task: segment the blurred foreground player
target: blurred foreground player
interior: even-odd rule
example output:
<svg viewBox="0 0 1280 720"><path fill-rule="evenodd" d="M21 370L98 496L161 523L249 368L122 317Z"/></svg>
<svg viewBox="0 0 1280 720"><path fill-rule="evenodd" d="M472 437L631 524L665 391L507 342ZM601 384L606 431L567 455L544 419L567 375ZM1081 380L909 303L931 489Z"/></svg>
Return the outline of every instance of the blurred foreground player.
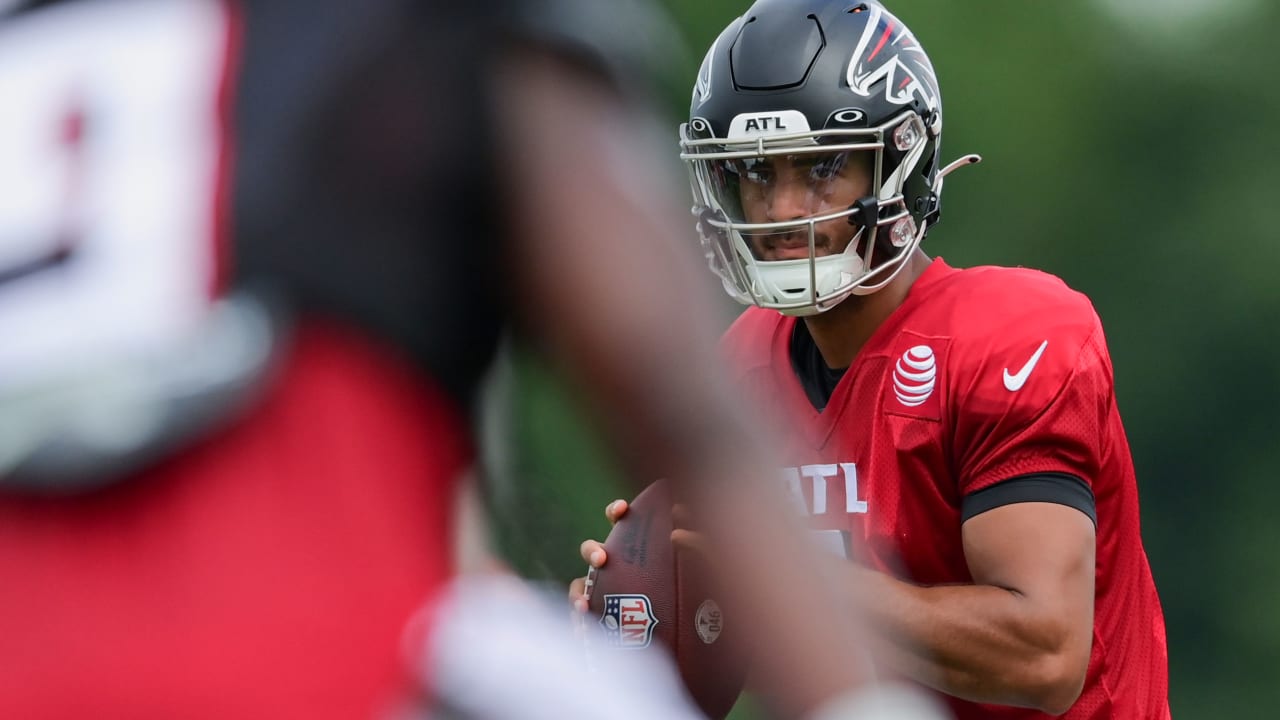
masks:
<svg viewBox="0 0 1280 720"><path fill-rule="evenodd" d="M400 712L411 697L446 710L500 717L505 712L467 701L515 691L514 677L484 676L491 639L445 641L470 625L441 618L452 562L457 478L472 460L467 410L503 323L511 313L575 369L598 406L635 477L671 476L706 514L711 541L742 550L724 563L728 581L760 623L760 639L781 650L772 675L794 716L826 706L860 685L855 628L831 600L786 520L769 511L777 487L752 480L768 462L718 391L700 299L682 273L684 255L660 241L677 236L630 129L645 113L624 103L568 31L554 45L501 27L535 4L166 0L78 1L0 9L0 468L0 718L365 718ZM398 649L404 626L423 603L427 621L410 654L428 646L478 651L483 659L405 664ZM656 716L651 707L681 708L679 698L629 700L607 716ZM747 488L725 496L727 478ZM471 679L469 690L439 679Z"/></svg>
<svg viewBox="0 0 1280 720"><path fill-rule="evenodd" d="M1101 325L1088 300L1055 277L1030 270L988 267L960 270L926 256L918 246L939 218L944 175L975 157L944 167L939 150L943 118L937 77L924 50L907 27L879 3L823 0L760 0L726 28L707 53L694 88L690 118L681 131L682 158L689 164L700 230L709 261L732 297L751 305L722 340L731 377L758 400L787 443L783 481L829 546L858 561L845 571L849 609L868 613L886 640L877 657L888 670L942 692L959 718L1168 718L1165 621L1140 536L1137 486L1115 399L1112 368ZM591 540L582 547L584 559L600 565L602 548Z"/></svg>

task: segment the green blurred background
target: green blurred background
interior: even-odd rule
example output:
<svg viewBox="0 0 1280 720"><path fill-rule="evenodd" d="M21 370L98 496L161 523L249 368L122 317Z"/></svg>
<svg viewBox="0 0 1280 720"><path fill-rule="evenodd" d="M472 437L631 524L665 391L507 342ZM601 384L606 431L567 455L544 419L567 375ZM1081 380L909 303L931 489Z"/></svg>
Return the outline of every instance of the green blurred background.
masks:
<svg viewBox="0 0 1280 720"><path fill-rule="evenodd" d="M1050 271L1093 298L1109 337L1120 403L1134 453L1142 496L1144 537L1166 612L1171 660L1171 703L1176 718L1271 718L1280 713L1280 488L1276 411L1280 404L1280 293L1277 281L1280 172L1280 4L1270 0L1077 0L1073 2L900 0L889 5L928 49L940 79L945 106L944 159L978 151L986 162L954 176L946 187L945 219L924 247L955 265L1024 265ZM495 483L496 534L511 563L531 577L563 582L581 572L576 543L606 533L602 505L620 493L616 473L564 385L530 352L516 351L508 372L490 434L506 435L517 451L495 458ZM660 77L673 140L702 52L729 20L750 5L742 0L668 0L667 6L686 52L672 52L670 36L650 38L677 67L652 70Z"/></svg>

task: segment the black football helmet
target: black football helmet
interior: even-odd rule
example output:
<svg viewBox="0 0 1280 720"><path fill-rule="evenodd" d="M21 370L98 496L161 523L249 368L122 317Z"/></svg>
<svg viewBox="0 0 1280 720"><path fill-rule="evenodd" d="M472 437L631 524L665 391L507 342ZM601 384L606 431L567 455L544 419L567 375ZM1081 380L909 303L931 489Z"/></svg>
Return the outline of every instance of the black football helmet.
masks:
<svg viewBox="0 0 1280 720"><path fill-rule="evenodd" d="M681 126L681 158L688 162L699 228L710 263L734 299L795 315L818 314L851 294L871 294L892 280L938 218L943 177L954 168L980 159L969 155L943 169L939 164L943 106L932 62L909 29L878 2L851 0L759 0L724 30L705 55L693 92L689 121ZM775 212L759 201L777 186L781 166L800 187L797 201ZM763 250L785 246L785 254Z"/></svg>

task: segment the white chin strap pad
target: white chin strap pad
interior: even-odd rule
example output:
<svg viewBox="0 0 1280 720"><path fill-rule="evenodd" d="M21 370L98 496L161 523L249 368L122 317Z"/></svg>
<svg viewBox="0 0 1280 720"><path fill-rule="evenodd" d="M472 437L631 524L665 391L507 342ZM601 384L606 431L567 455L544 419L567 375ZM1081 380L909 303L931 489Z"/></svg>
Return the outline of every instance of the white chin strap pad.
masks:
<svg viewBox="0 0 1280 720"><path fill-rule="evenodd" d="M787 304L802 302L813 302L815 293L810 290L816 280L816 297L819 304L841 293L841 288L847 288L863 276L865 268L852 242L850 248L841 254L816 258L811 262L809 258L767 262L758 260L748 265L748 272L755 296L766 303Z"/></svg>

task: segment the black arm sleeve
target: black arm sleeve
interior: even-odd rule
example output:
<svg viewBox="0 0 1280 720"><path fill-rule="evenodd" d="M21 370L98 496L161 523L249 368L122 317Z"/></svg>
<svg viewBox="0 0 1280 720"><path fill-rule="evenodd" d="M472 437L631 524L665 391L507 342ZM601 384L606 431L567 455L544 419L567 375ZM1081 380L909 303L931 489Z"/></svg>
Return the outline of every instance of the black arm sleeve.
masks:
<svg viewBox="0 0 1280 720"><path fill-rule="evenodd" d="M966 522L977 515L1005 505L1027 502L1046 502L1064 505L1077 509L1088 516L1096 527L1097 523L1096 504L1092 490L1083 480L1073 475L1062 473L1040 473L1012 478L974 492L964 497L961 502L962 522Z"/></svg>

